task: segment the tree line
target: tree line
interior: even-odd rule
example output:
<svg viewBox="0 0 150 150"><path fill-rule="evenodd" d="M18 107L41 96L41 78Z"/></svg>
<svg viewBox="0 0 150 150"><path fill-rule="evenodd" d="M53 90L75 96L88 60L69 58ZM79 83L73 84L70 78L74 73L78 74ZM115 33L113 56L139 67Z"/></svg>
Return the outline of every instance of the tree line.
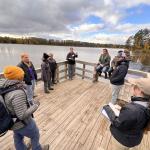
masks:
<svg viewBox="0 0 150 150"><path fill-rule="evenodd" d="M102 44L98 43L86 42L79 41L69 40L60 40L48 39L33 37L24 38L20 38L4 37L0 37L0 43L4 43L19 44L26 44L43 45L49 45L66 46L71 46L88 47L98 47L115 48L123 48L127 47L125 45L113 44Z"/></svg>

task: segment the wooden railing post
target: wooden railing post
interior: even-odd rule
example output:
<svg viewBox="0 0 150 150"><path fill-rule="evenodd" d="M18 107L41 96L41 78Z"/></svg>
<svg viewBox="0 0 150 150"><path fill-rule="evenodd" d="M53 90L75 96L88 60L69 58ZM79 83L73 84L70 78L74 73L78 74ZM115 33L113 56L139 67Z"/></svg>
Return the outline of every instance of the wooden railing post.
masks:
<svg viewBox="0 0 150 150"><path fill-rule="evenodd" d="M67 79L67 69L68 71L67 67L67 63L65 63L65 79Z"/></svg>
<svg viewBox="0 0 150 150"><path fill-rule="evenodd" d="M83 64L83 68L82 75L82 79L84 79L85 75L85 64Z"/></svg>
<svg viewBox="0 0 150 150"><path fill-rule="evenodd" d="M56 78L58 84L59 81L59 65L57 65L56 75L57 77Z"/></svg>
<svg viewBox="0 0 150 150"><path fill-rule="evenodd" d="M93 81L93 82L97 82L98 80L98 75L96 69L97 64L96 66L95 64L94 68Z"/></svg>

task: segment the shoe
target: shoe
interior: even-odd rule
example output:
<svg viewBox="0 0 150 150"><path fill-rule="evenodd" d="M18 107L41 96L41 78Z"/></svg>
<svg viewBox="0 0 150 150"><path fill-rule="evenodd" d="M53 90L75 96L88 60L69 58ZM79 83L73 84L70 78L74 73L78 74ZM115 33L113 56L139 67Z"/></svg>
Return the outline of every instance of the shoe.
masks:
<svg viewBox="0 0 150 150"><path fill-rule="evenodd" d="M34 95L33 98L37 97L37 95Z"/></svg>
<svg viewBox="0 0 150 150"><path fill-rule="evenodd" d="M50 147L48 143L47 145L43 145L42 148L42 150L49 150L49 146Z"/></svg>
<svg viewBox="0 0 150 150"><path fill-rule="evenodd" d="M50 90L55 90L52 88L47 88Z"/></svg>
<svg viewBox="0 0 150 150"><path fill-rule="evenodd" d="M47 94L50 93L48 90L44 92Z"/></svg>

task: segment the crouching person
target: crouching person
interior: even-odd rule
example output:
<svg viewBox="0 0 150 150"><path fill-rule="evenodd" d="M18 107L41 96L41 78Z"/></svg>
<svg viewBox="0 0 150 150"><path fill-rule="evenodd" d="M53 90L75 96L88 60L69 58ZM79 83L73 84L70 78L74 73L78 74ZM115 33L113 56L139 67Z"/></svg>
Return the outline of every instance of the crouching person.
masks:
<svg viewBox="0 0 150 150"><path fill-rule="evenodd" d="M125 105L121 108L119 116L117 117L110 107L109 105L104 106L104 108L106 112L110 119L111 123L110 130L112 134L112 149L115 150L128 150L129 148L134 147L140 144L142 140L145 128L146 128L149 122L150 118L150 111L149 107L150 103L150 78L142 78L138 79L133 79L128 81L132 84L132 89L133 95L131 98L131 102Z"/></svg>
<svg viewBox="0 0 150 150"><path fill-rule="evenodd" d="M5 105L8 107L6 107L12 116L16 116L16 120L13 125L11 129L13 130L14 136L14 143L16 150L27 150L28 147L25 145L24 141L24 137L26 137L30 138L32 150L47 150L49 149L49 145L46 145L42 147L39 142L40 135L39 134L39 130L33 118L32 119L32 115L38 108L40 103L39 102L35 102L31 107L28 103L26 92L24 88L24 86L22 82L24 77L24 73L22 69L18 67L14 66L9 66L4 69L4 73L5 79L0 79L0 88L10 88L18 86L17 87L19 88L10 91L4 95Z"/></svg>

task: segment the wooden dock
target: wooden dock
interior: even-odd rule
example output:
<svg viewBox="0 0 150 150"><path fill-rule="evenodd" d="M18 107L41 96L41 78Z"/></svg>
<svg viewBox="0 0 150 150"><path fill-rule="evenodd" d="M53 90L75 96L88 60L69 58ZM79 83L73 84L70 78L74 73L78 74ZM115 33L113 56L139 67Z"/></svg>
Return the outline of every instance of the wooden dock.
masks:
<svg viewBox="0 0 150 150"><path fill-rule="evenodd" d="M86 81L77 78L71 81L66 80L61 83L59 83L55 86L55 90L48 94L43 93L43 86L41 82L39 82L36 89L36 93L38 94L38 99L41 103L40 107L35 114L35 119L40 130L41 139L40 140L42 144L50 143L50 150L112 150L111 146L110 137L111 139L111 134L109 130L109 121L105 118L103 116L100 112L101 107L110 100L111 96L111 90L109 84L106 82L101 82L93 83L90 81ZM0 138L0 150L14 150L12 133L10 130L6 135ZM136 150L149 150L150 146L150 133L145 135L143 140L141 144Z"/></svg>

